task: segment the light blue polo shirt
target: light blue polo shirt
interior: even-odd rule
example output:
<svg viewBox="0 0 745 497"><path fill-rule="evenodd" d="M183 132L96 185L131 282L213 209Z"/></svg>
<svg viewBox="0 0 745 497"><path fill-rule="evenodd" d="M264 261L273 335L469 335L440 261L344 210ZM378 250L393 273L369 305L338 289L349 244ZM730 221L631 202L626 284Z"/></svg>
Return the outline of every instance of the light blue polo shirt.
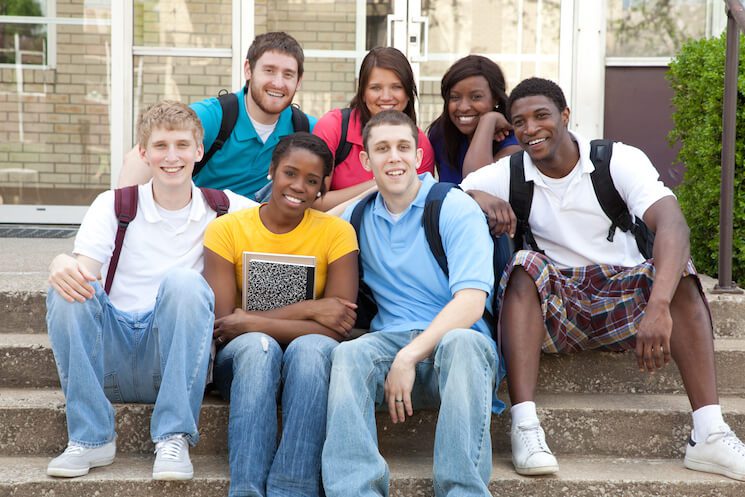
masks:
<svg viewBox="0 0 745 497"><path fill-rule="evenodd" d="M449 279L437 263L427 243L422 223L422 219L426 196L435 182L429 172L419 175L422 185L414 201L396 223L392 219L379 193L363 215L360 251L365 282L369 285L378 306L378 313L371 324L371 330L384 332L426 329L438 313L450 302L457 291L468 288L482 290L491 295L493 288L493 244L484 215L476 203L465 193L456 189L451 190L444 200L440 220L440 232L448 262ZM491 337L491 332L482 318L472 328ZM343 217L349 221L354 204L345 211Z"/></svg>
<svg viewBox="0 0 745 497"><path fill-rule="evenodd" d="M274 130L265 143L261 140L249 118L245 105L243 90L236 92L239 107L236 124L229 138L223 146L194 178L196 186L230 190L246 197L253 198L255 192L267 184L267 176L273 150L281 137L294 133L292 122L292 110L288 107L282 112ZM206 153L216 138L220 128L222 112L218 99L214 97L194 103L190 107L198 114L204 129L204 148ZM308 116L311 132L317 120L315 117Z"/></svg>

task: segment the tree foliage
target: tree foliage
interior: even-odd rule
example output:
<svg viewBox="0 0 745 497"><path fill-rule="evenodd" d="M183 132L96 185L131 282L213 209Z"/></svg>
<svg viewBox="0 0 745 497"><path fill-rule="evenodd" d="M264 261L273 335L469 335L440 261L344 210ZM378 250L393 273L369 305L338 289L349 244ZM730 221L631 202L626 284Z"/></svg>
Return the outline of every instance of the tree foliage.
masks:
<svg viewBox="0 0 745 497"><path fill-rule="evenodd" d="M718 272L720 185L721 179L722 123L726 36L726 32L721 37L691 41L685 44L672 62L667 76L674 91L673 104L675 109L673 115L674 127L667 138L671 143L679 140L682 145L677 159L687 167L684 178L676 193L691 230L691 254L700 272L716 276ZM745 38L741 37L738 83L735 167L735 181L733 263L733 280L745 281L745 173L743 165L745 154Z"/></svg>

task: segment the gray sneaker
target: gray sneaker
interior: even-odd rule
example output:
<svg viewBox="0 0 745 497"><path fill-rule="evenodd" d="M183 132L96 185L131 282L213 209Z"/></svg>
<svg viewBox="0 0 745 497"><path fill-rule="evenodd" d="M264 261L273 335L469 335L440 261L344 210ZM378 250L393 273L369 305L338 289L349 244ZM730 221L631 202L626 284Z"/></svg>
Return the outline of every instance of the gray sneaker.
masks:
<svg viewBox="0 0 745 497"><path fill-rule="evenodd" d="M188 480L193 478L193 467L189 455L189 449L188 442L183 434L170 436L167 440L157 443L155 449L156 457L153 469L153 479L158 480Z"/></svg>
<svg viewBox="0 0 745 497"><path fill-rule="evenodd" d="M94 448L88 448L77 445L71 442L62 454L52 460L47 467L47 474L50 476L71 478L81 476L88 474L91 468L109 465L114 461L116 450L116 440L112 441L102 446Z"/></svg>

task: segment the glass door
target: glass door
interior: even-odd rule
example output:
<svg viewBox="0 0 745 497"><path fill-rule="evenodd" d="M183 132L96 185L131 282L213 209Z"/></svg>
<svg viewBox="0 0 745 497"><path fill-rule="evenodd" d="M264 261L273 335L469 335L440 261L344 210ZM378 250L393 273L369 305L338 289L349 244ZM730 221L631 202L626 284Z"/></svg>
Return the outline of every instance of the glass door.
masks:
<svg viewBox="0 0 745 497"><path fill-rule="evenodd" d="M111 0L100 0L84 2L69 0L21 0L0 6L0 223L78 223L86 208L98 193L109 188L111 174L109 144L111 77Z"/></svg>
<svg viewBox="0 0 745 497"><path fill-rule="evenodd" d="M411 61L419 66L420 116L420 126L425 127L441 113L443 104L440 94L440 78L457 59L469 54L479 54L490 58L499 65L505 76L508 91L523 79L532 76L544 77L559 81L559 43L561 23L561 0L408 0L409 8L408 54Z"/></svg>

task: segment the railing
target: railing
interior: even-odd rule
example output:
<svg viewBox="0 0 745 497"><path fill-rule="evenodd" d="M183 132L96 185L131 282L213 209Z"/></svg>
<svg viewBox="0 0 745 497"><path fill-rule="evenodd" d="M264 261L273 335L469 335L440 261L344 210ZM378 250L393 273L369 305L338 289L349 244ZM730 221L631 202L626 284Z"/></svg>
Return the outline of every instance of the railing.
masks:
<svg viewBox="0 0 745 497"><path fill-rule="evenodd" d="M735 137L737 101L737 83L738 75L740 30L745 31L745 7L742 0L725 0L727 11L727 35L725 81L723 108L723 123L721 169L719 262L718 267L719 279L714 291L718 293L743 293L732 280L733 236L734 175L735 167Z"/></svg>

